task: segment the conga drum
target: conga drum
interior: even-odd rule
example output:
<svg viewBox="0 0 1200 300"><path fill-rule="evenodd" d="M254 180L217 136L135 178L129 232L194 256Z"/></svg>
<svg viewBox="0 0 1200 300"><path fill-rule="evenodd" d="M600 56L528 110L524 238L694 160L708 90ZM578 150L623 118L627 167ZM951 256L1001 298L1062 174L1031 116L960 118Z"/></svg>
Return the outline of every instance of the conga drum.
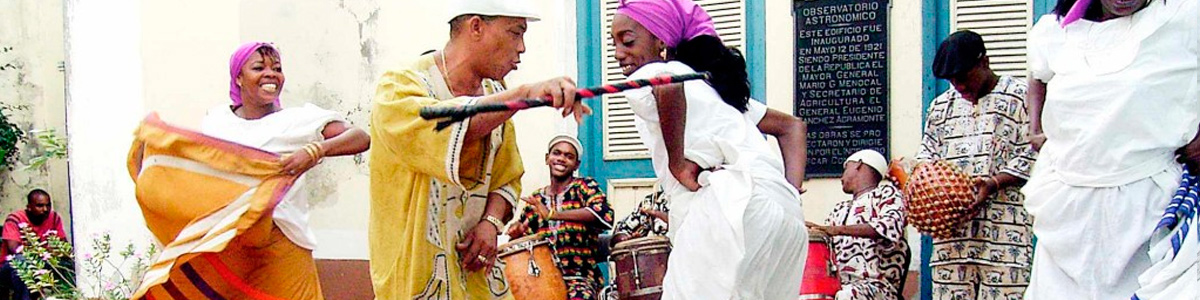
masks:
<svg viewBox="0 0 1200 300"><path fill-rule="evenodd" d="M515 299L522 300L549 299L566 299L567 292L562 274L558 267L548 241L540 239L538 235L529 235L502 245L498 258L504 261L505 265L504 270L511 292Z"/></svg>
<svg viewBox="0 0 1200 300"><path fill-rule="evenodd" d="M632 239L614 245L611 255L611 259L615 264L617 272L615 279L617 287L618 298L622 300L660 300L663 291L662 284L667 268L668 257L672 247L670 241L665 237L656 236Z"/></svg>
<svg viewBox="0 0 1200 300"><path fill-rule="evenodd" d="M840 282L838 278L829 236L822 232L809 230L809 245L800 293L799 300L822 299L834 299L836 294L840 289Z"/></svg>

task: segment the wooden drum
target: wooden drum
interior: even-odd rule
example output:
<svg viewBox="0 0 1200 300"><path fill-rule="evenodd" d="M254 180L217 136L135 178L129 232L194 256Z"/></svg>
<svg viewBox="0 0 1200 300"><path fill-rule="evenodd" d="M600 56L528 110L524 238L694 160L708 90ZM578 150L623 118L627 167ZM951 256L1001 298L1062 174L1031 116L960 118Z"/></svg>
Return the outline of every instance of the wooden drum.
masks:
<svg viewBox="0 0 1200 300"><path fill-rule="evenodd" d="M840 283L836 269L835 258L830 245L829 238L824 232L809 230L809 240L808 251L800 293L799 300L822 299L835 299L835 295L840 289Z"/></svg>
<svg viewBox="0 0 1200 300"><path fill-rule="evenodd" d="M611 259L615 264L617 272L615 277L619 299L626 300L657 300L661 298L663 290L662 285L667 268L668 257L672 247L670 242L666 237L654 236L633 239L619 243L613 247Z"/></svg>
<svg viewBox="0 0 1200 300"><path fill-rule="evenodd" d="M566 299L567 292L562 274L558 267L548 241L540 239L538 235L530 235L512 241L501 246L501 251L497 257L505 262L504 272L514 298L518 300L553 299Z"/></svg>

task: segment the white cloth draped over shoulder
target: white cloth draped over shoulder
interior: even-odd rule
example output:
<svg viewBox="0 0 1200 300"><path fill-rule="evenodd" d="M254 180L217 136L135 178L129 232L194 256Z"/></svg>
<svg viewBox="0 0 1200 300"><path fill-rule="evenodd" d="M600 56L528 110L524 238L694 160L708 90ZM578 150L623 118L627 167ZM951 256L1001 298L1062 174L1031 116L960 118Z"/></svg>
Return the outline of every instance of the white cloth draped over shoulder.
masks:
<svg viewBox="0 0 1200 300"><path fill-rule="evenodd" d="M794 299L798 294L807 243L807 235L799 194L785 179L783 163L773 153L753 122L761 119L766 109L756 104L745 114L724 103L714 89L704 82L693 81L683 83L687 106L685 131L685 157L705 168L722 167L719 171L701 173L702 188L695 192L689 191L674 178L668 167L668 159L659 121L656 100L650 87L624 92L637 118L635 123L643 142L649 147L655 172L671 205L668 237L672 239L673 247L664 284L663 299ZM644 64L629 79L642 79L664 74L682 74L695 72L680 62Z"/></svg>
<svg viewBox="0 0 1200 300"><path fill-rule="evenodd" d="M201 130L203 134L279 154L289 154L299 150L307 144L324 140L322 132L327 124L345 120L337 112L326 110L311 104L306 104L301 107L284 109L255 120L247 120L235 115L229 105L223 105L210 109L202 121ZM308 179L308 174L304 174L297 179L291 192L274 209L272 216L276 224L287 237L299 246L312 250L316 248L316 237L308 225L309 215L309 201L305 183Z"/></svg>

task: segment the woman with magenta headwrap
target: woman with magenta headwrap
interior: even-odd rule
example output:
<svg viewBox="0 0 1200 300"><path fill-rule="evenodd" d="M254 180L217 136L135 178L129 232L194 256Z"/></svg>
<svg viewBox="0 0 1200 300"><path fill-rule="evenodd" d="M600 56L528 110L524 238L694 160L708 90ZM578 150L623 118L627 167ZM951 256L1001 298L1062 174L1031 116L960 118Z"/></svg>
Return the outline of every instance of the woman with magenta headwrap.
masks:
<svg viewBox="0 0 1200 300"><path fill-rule="evenodd" d="M230 105L221 105L210 110L202 122L202 133L275 153L290 154L282 163L284 173L301 174L315 166L323 157L351 155L367 151L371 139L365 131L354 127L338 113L309 104L296 108L282 108L279 100L285 80L279 51L269 43L253 42L240 46L230 59ZM311 239L305 239L300 245L312 249Z"/></svg>
<svg viewBox="0 0 1200 300"><path fill-rule="evenodd" d="M1027 99L1034 145L1041 150L1028 183L1023 188L1026 210L1034 217L1033 230L1038 239L1033 258L1032 277L1024 299L1150 299L1200 299L1200 234L1195 219L1196 179L1182 173L1200 174L1200 161L1200 13L1196 0L1060 0L1053 14L1042 16L1029 33L1028 47L1030 79Z"/></svg>
<svg viewBox="0 0 1200 300"><path fill-rule="evenodd" d="M254 42L243 45L230 58L230 104L223 104L209 111L202 122L201 135L165 125L155 117L148 118L135 134L137 141L130 157L132 172L148 227L164 247L134 296L140 299L323 299L312 254L317 242L308 224L309 202L305 183L312 179L305 173L327 156L353 155L367 150L370 138L363 130L353 127L338 113L307 104L297 108L282 108L279 100L285 81L279 52L272 44Z"/></svg>
<svg viewBox="0 0 1200 300"><path fill-rule="evenodd" d="M689 0L625 0L620 3L613 21L611 35L616 46L616 57L625 75L632 79L641 79L663 74L682 74L707 71L713 75L711 80L632 90L624 93L637 117L636 125L642 140L650 149L654 168L666 197L670 197L669 228L668 235L673 245L663 286L663 299L794 299L798 293L803 269L807 233L797 186L785 179L785 172L802 175L803 162L786 164L772 152L756 125L768 111L763 104L750 100L745 62L740 53L725 46L715 32L711 18L701 7ZM784 149L784 157L797 157L788 152L804 150Z"/></svg>

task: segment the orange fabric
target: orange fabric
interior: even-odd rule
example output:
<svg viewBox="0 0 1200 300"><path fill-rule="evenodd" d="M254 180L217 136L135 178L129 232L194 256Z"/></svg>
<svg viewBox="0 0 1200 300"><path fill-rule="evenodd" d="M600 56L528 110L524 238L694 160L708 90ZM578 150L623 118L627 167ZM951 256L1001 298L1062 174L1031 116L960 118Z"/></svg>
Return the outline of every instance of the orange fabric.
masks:
<svg viewBox="0 0 1200 300"><path fill-rule="evenodd" d="M322 299L311 251L298 246L286 237L271 219L271 210L286 197L297 177L279 174L279 155L232 143L168 125L151 114L137 130L129 158L129 172L135 182L137 198L149 229L163 246L163 250L151 265L133 299L249 299L264 300L287 299Z"/></svg>

